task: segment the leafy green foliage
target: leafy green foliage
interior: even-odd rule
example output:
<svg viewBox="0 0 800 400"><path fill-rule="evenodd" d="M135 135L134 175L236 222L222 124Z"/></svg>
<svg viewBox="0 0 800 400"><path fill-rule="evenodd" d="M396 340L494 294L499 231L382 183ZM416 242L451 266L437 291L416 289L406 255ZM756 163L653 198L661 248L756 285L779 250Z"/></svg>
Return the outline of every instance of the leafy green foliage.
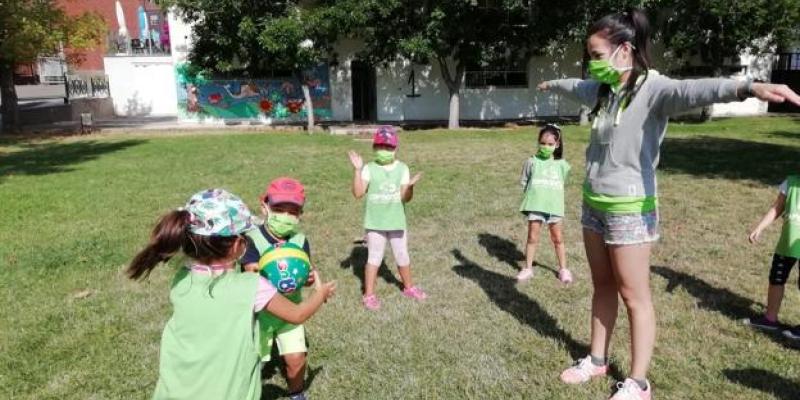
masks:
<svg viewBox="0 0 800 400"><path fill-rule="evenodd" d="M82 58L81 51L95 46L101 42L105 34L105 24L98 13L85 13L75 16L68 16L55 0L2 0L0 4L0 94L2 101L3 127L12 130L17 129L17 98L13 82L13 70L16 63L32 63L38 56L57 53L63 45L70 50L68 54L70 61Z"/></svg>
<svg viewBox="0 0 800 400"><path fill-rule="evenodd" d="M161 6L174 6L182 18L193 25L193 45L189 57L190 63L216 76L243 76L262 77L301 71L327 59L330 48L336 37L337 20L343 15L332 10L326 2L319 2L301 7L296 1L188 0L169 0L160 2Z"/></svg>
<svg viewBox="0 0 800 400"><path fill-rule="evenodd" d="M661 31L666 47L674 52L679 58L698 57L705 63L711 66L714 75L720 75L727 59L732 59L735 64L738 56L744 51L758 53L775 48L780 44L800 39L800 3L796 0L674 0L660 2L660 6L665 18Z"/></svg>

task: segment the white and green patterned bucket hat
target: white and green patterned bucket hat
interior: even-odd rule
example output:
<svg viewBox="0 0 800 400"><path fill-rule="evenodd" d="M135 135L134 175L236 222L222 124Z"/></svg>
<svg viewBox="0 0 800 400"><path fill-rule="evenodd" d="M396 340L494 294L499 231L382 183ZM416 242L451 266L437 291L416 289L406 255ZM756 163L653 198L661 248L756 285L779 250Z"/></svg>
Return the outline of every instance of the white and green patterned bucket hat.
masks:
<svg viewBox="0 0 800 400"><path fill-rule="evenodd" d="M209 189L194 194L183 208L191 214L189 229L191 233L203 236L236 236L253 228L252 215L245 203L237 196L223 189Z"/></svg>

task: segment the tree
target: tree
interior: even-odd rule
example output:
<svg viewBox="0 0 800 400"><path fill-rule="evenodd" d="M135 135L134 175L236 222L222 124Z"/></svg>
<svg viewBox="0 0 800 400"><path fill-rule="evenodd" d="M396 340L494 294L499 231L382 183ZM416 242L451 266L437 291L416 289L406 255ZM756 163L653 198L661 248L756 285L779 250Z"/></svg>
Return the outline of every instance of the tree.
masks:
<svg viewBox="0 0 800 400"><path fill-rule="evenodd" d="M15 89L13 76L16 63L32 63L39 55L56 53L62 47L68 47L76 52L95 46L106 36L102 17L94 13L84 13L75 17L67 16L54 0L5 0L0 3L0 95L3 130L7 132L19 130L18 100Z"/></svg>
<svg viewBox="0 0 800 400"><path fill-rule="evenodd" d="M664 21L660 30L661 36L667 48L675 53L676 57L687 60L694 55L709 66L713 75L718 76L723 75L726 60L731 59L738 61L739 55L746 51L756 54L773 49L779 44L797 38L800 21L800 0L753 0L741 1L719 0L667 0L659 2Z"/></svg>
<svg viewBox="0 0 800 400"><path fill-rule="evenodd" d="M402 57L415 63L437 63L449 93L449 128L459 127L460 94L467 68L508 60L527 53L531 40L550 35L531 35L532 0L344 0L339 2L340 7L348 9L353 20L354 34L365 41L366 48L361 57L374 64L386 65Z"/></svg>
<svg viewBox="0 0 800 400"><path fill-rule="evenodd" d="M160 3L164 6L174 6L184 20L192 25L194 43L189 55L189 62L205 71L209 75L221 77L267 77L288 72L300 81L303 90L307 119L307 128L311 131L314 127L313 105L304 72L322 62L326 61L331 47L337 36L343 14L325 1L318 1L300 6L298 1L226 0L165 0Z"/></svg>

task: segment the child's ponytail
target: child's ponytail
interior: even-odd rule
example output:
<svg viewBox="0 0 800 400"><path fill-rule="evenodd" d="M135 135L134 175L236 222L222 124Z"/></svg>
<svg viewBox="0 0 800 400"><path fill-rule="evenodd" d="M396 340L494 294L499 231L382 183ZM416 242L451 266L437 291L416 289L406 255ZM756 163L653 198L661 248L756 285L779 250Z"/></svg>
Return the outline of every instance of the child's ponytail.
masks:
<svg viewBox="0 0 800 400"><path fill-rule="evenodd" d="M190 212L183 210L174 210L162 216L153 230L148 245L135 256L126 271L129 278L134 279L139 279L147 277L152 270L160 263L168 260L183 247L187 240L188 236L188 232L187 228L190 222Z"/></svg>

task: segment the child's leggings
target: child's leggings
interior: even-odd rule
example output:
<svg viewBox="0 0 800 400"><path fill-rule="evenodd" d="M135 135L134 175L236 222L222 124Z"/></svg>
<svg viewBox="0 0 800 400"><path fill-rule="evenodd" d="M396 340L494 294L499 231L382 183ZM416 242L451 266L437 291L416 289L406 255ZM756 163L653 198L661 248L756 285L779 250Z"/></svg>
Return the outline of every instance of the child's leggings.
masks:
<svg viewBox="0 0 800 400"><path fill-rule="evenodd" d="M410 265L410 259L407 244L407 235L405 230L384 231L372 230L366 230L366 237L368 252L368 256L367 263L371 265L380 266L383 260L387 240L390 243L396 264L404 267Z"/></svg>

